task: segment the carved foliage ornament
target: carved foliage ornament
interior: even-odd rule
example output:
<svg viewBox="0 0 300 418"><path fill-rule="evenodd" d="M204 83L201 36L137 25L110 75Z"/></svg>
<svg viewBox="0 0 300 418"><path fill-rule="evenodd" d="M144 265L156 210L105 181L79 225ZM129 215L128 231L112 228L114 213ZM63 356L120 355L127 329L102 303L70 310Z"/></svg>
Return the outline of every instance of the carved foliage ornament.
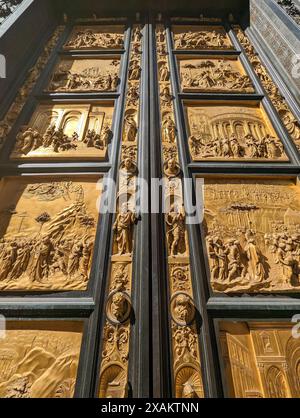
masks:
<svg viewBox="0 0 300 418"><path fill-rule="evenodd" d="M254 70L259 78L271 101L278 113L283 123L298 149L300 151L300 124L291 111L287 103L265 68L251 43L239 26L234 26L233 28L250 61L253 66Z"/></svg>
<svg viewBox="0 0 300 418"><path fill-rule="evenodd" d="M162 25L158 25L156 29L157 51L159 55L158 67L161 119L162 119L161 130L164 175L165 179L164 198L170 202L169 209L165 216L166 232L166 238L168 246L169 283L171 297L170 302L172 341L175 393L176 397L192 398L203 397L203 391L197 333L195 326L195 309L192 297L192 290L190 272L190 263L188 245L186 234L185 213L183 203L182 185L180 181L181 171L176 140L177 132L174 115L173 98L171 86L166 32ZM182 42L187 41L184 36Z"/></svg>
<svg viewBox="0 0 300 418"><path fill-rule="evenodd" d="M106 310L107 320L103 340L102 363L101 361L99 392L99 397L128 397L128 392L128 355L130 335L130 318L131 308L130 295L132 284L132 258L134 247L133 235L134 225L138 219L134 209L135 195L135 183L138 172L137 165L139 108L140 100L141 65L142 55L142 43L143 35L141 26L135 26L132 32L131 46L132 46L129 65L127 95L124 118L122 151L121 156L118 196L118 211L113 228L113 254L111 258L112 266L110 281L110 292L106 301Z"/></svg>
<svg viewBox="0 0 300 418"><path fill-rule="evenodd" d="M59 26L54 32L54 33L46 45L42 54L38 59L33 67L29 71L25 82L18 92L16 97L13 103L10 107L6 115L0 123L0 150L7 137L13 125L16 121L19 115L25 104L27 99L46 64L49 58L51 53L64 29L64 26Z"/></svg>

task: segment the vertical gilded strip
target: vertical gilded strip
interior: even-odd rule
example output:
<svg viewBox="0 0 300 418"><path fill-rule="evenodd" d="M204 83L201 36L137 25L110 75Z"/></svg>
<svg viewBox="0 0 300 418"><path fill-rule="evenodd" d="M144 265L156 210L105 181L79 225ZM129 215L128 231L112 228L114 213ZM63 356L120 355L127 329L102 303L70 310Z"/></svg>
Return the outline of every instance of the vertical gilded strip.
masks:
<svg viewBox="0 0 300 418"><path fill-rule="evenodd" d="M165 221L167 238L170 304L172 342L173 370L175 394L176 398L189 398L204 397L202 380L198 337L195 320L195 310L191 277L189 247L186 226L186 219L184 207L183 190L181 180L181 172L177 144L177 131L176 127L172 91L170 79L170 65L168 59L168 51L165 28L159 24L156 29L156 38L160 100L161 130L164 178L164 193Z"/></svg>
<svg viewBox="0 0 300 418"><path fill-rule="evenodd" d="M108 295L106 302L106 321L103 336L103 344L100 377L99 398L123 398L128 396L128 368L131 308L132 264L134 247L133 236L133 227L137 220L135 204L136 196L136 185L138 172L137 161L141 79L142 53L142 30L141 26L134 26L132 36L126 99L122 140L121 159L119 170L119 177L117 199L117 213L114 225L113 249L111 259L111 271Z"/></svg>
<svg viewBox="0 0 300 418"><path fill-rule="evenodd" d="M280 118L297 148L300 152L300 124L293 114L284 98L268 73L265 67L262 63L258 55L248 38L239 26L235 25L233 29L236 34L239 41L244 49L247 56L252 65L255 72L268 95Z"/></svg>
<svg viewBox="0 0 300 418"><path fill-rule="evenodd" d="M62 25L57 27L44 49L43 52L38 59L33 67L28 71L28 75L23 85L19 90L14 101L10 107L4 118L0 122L0 149L1 149L8 135L17 119L34 87L38 79L46 65L52 52L56 45L61 35L65 28L66 27Z"/></svg>

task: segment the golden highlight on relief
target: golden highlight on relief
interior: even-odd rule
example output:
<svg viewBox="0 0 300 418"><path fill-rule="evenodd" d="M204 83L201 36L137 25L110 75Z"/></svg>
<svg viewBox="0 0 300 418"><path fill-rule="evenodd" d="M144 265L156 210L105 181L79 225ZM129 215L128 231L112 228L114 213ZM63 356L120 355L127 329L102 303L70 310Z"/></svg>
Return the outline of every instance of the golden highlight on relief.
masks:
<svg viewBox="0 0 300 418"><path fill-rule="evenodd" d="M292 324L288 323L234 322L219 322L220 333L221 351L225 368L224 372L228 397L239 398L300 398L300 340L292 336Z"/></svg>
<svg viewBox="0 0 300 418"><path fill-rule="evenodd" d="M196 161L207 160L222 160L275 161L279 160L284 161L288 161L282 142L277 136L262 106L238 103L232 104L221 103L200 105L186 102L185 106L186 116L188 127L188 141L190 152L192 159Z"/></svg>
<svg viewBox="0 0 300 418"><path fill-rule="evenodd" d="M102 159L106 158L108 145L111 141L113 135L111 130L113 114L113 103L109 104L100 103L96 104L87 103L85 104L42 104L38 106L28 125L22 127L17 135L15 147L10 157L12 159L37 159L41 158L54 159L58 158L73 159Z"/></svg>
<svg viewBox="0 0 300 418"><path fill-rule="evenodd" d="M6 336L0 340L0 398L72 398L74 394L81 343L83 326L81 322L69 321L7 321Z"/></svg>
<svg viewBox="0 0 300 418"><path fill-rule="evenodd" d="M108 91L112 92L117 91L119 83L120 57L110 58L98 57L96 58L62 58L54 70L54 71L47 89L50 92L85 92Z"/></svg>
<svg viewBox="0 0 300 418"><path fill-rule="evenodd" d="M96 183L100 178L65 177L61 178L42 178L2 178L0 189L0 210L1 214L0 233L0 290L11 290L18 291L25 290L38 291L86 290L92 261L93 250L97 220L97 213L96 202L100 192L96 190Z"/></svg>
<svg viewBox="0 0 300 418"><path fill-rule="evenodd" d="M64 49L69 50L77 49L80 50L111 49L122 49L124 46L124 27L120 26L106 26L96 25L88 26L75 26L72 31L70 37L64 46Z"/></svg>
<svg viewBox="0 0 300 418"><path fill-rule="evenodd" d="M178 63L181 80L181 88L183 92L214 92L237 93L254 93L254 89L251 81L249 77L245 72L242 65L237 58L232 59L213 56L206 56L208 57L194 58L187 59L182 57L178 58Z"/></svg>
<svg viewBox="0 0 300 418"><path fill-rule="evenodd" d="M212 179L206 178L204 186L204 217L203 226L206 239L207 256L209 260L210 280L213 290L219 292L267 292L298 291L300 287L300 192L298 184L292 180L252 179Z"/></svg>
<svg viewBox="0 0 300 418"><path fill-rule="evenodd" d="M175 49L182 50L230 50L234 49L230 40L224 28L220 26L186 26L176 25L172 27Z"/></svg>

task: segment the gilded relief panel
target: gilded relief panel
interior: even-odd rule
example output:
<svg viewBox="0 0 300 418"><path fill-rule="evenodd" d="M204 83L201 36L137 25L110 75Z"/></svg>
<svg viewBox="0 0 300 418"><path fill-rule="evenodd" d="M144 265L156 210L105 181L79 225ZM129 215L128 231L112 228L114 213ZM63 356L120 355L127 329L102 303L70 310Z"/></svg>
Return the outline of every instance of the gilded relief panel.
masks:
<svg viewBox="0 0 300 418"><path fill-rule="evenodd" d="M97 220L96 200L99 194L96 189L102 187L97 182L99 178L68 177L54 179L40 177L38 178L2 178L0 189L0 210L1 214L0 233L0 290L17 291L26 290L36 291L83 290L87 288L92 259Z"/></svg>
<svg viewBox="0 0 300 418"><path fill-rule="evenodd" d="M103 159L106 157L108 145L112 138L112 133L111 129L113 114L113 103L107 103L89 104L39 104L28 125L22 127L17 135L15 147L10 157L12 160L27 159L55 159L59 158L70 159Z"/></svg>
<svg viewBox="0 0 300 418"><path fill-rule="evenodd" d="M206 56L200 58L190 57L192 58L180 57L178 59L178 64L181 81L181 90L184 92L205 92L240 93L254 93L254 89L251 81L237 58L228 58L212 56Z"/></svg>
<svg viewBox="0 0 300 418"><path fill-rule="evenodd" d="M219 292L273 292L298 291L300 284L300 194L299 186L292 180L250 179L241 179L229 178L224 180L206 178L204 188L204 218L203 225L209 262L210 280L213 290Z"/></svg>
<svg viewBox="0 0 300 418"><path fill-rule="evenodd" d="M226 161L231 160L242 161L240 160L255 161L288 161L283 145L274 130L262 106L249 104L239 103L230 104L224 103L199 105L191 103L185 103L185 110L188 127L188 143L191 156L194 161L211 160Z"/></svg>
<svg viewBox="0 0 300 418"><path fill-rule="evenodd" d="M225 375L227 383L228 397L250 398L283 398L300 397L300 340L292 336L292 324L288 323L234 322L220 322L220 335L221 351L225 369Z"/></svg>
<svg viewBox="0 0 300 418"><path fill-rule="evenodd" d="M72 398L74 394L81 343L83 326L81 322L69 321L6 321L7 328L5 337L0 340L0 398Z"/></svg>
<svg viewBox="0 0 300 418"><path fill-rule="evenodd" d="M70 36L64 47L65 50L88 50L111 49L123 49L124 45L124 26L113 26L93 25L89 26L85 25L83 26L76 26L74 27Z"/></svg>
<svg viewBox="0 0 300 418"><path fill-rule="evenodd" d="M230 40L225 30L222 26L186 26L176 25L171 27L172 29L175 49L180 50L232 50L234 49Z"/></svg>
<svg viewBox="0 0 300 418"><path fill-rule="evenodd" d="M47 89L48 92L97 92L105 91L112 92L117 91L119 82L120 58L117 55L116 57L78 58L68 58L70 57L61 58L54 70Z"/></svg>

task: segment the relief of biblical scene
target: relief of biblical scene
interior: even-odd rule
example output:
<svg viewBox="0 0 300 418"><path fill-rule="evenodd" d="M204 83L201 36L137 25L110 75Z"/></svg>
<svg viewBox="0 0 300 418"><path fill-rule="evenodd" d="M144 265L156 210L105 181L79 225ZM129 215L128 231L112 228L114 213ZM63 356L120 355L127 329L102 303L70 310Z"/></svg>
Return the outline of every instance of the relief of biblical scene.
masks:
<svg viewBox="0 0 300 418"><path fill-rule="evenodd" d="M96 92L107 91L112 92L117 91L119 83L120 57L110 58L112 57L102 57L100 58L62 58L54 70L48 86L47 91L52 92Z"/></svg>
<svg viewBox="0 0 300 418"><path fill-rule="evenodd" d="M81 322L69 321L33 321L6 321L7 328L5 337L0 340L0 398L72 398L74 394L81 344L83 327Z"/></svg>
<svg viewBox="0 0 300 418"><path fill-rule="evenodd" d="M39 159L43 158L52 159L62 158L67 159L105 159L107 154L108 145L111 141L112 137L112 133L111 129L113 114L113 103L101 104L103 103L93 104L87 103L85 104L43 104L38 106L28 125L22 127L17 135L15 147L10 157L12 160L25 159Z"/></svg>
<svg viewBox="0 0 300 418"><path fill-rule="evenodd" d="M249 322L223 322L219 322L221 354L224 364L224 376L226 381L227 397L234 398L300 398L300 340L292 336L292 330L293 324L280 322L275 323Z"/></svg>
<svg viewBox="0 0 300 418"><path fill-rule="evenodd" d="M60 178L33 177L29 179L21 178L2 178L0 185L0 211L1 215L0 232L0 291L11 290L18 291L25 290L38 291L86 290L92 261L94 243L97 221L97 213L96 202L99 195L99 178L68 177Z"/></svg>
<svg viewBox="0 0 300 418"><path fill-rule="evenodd" d="M201 105L185 103L186 115L188 127L188 142L191 156L194 161L208 160L229 161L234 160L239 161L243 160L252 161L288 161L282 142L277 136L262 106L242 103L227 104L223 103Z"/></svg>
<svg viewBox="0 0 300 418"><path fill-rule="evenodd" d="M81 50L114 49L124 49L124 27L120 26L102 26L94 25L92 26L75 26L68 40L64 46L64 49L69 50L73 50L77 49Z"/></svg>
<svg viewBox="0 0 300 418"><path fill-rule="evenodd" d="M298 184L292 180L250 179L210 179L206 178L204 186L204 216L203 227L206 240L207 256L209 260L210 280L213 291L232 292L266 292L299 291L300 287L300 190Z"/></svg>
<svg viewBox="0 0 300 418"><path fill-rule="evenodd" d="M178 62L181 81L181 88L183 92L214 92L237 93L254 93L254 89L250 79L246 74L241 64L237 58L220 58L212 56L187 59L183 57L179 58Z"/></svg>
<svg viewBox="0 0 300 418"><path fill-rule="evenodd" d="M183 26L173 26L172 29L174 40L175 49L180 50L232 50L234 49L230 40L223 27L219 26Z"/></svg>

